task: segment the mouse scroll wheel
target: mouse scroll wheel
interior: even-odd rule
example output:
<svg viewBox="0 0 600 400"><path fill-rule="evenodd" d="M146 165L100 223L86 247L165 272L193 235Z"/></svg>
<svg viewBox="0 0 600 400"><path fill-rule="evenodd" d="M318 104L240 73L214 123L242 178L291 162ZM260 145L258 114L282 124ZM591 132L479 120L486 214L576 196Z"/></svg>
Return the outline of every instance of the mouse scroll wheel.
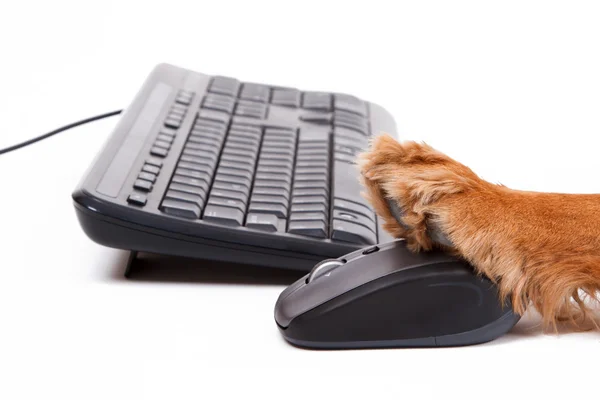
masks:
<svg viewBox="0 0 600 400"><path fill-rule="evenodd" d="M325 260L317 264L312 270L307 278L306 283L309 283L322 276L326 275L336 268L344 264L342 261L335 259L328 259L330 260Z"/></svg>

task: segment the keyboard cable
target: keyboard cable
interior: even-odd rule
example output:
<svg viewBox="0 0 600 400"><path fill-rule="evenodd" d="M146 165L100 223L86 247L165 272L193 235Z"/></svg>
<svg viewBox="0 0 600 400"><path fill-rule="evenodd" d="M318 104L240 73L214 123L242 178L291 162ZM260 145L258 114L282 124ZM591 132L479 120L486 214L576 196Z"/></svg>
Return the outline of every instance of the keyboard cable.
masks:
<svg viewBox="0 0 600 400"><path fill-rule="evenodd" d="M98 115L91 117L75 122L69 124L37 137L30 139L26 141L0 150L0 155L22 148L55 135L62 132L91 122L103 119L121 114L123 110L114 111Z"/></svg>

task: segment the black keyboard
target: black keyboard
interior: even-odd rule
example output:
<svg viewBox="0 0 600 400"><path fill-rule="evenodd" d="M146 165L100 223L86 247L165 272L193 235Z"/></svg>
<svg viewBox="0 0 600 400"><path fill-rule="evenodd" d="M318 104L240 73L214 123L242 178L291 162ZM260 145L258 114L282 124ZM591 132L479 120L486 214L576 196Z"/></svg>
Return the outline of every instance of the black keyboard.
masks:
<svg viewBox="0 0 600 400"><path fill-rule="evenodd" d="M363 247L393 240L381 228L373 209L362 197L354 157L366 147L371 136L385 132L396 136L394 119L381 107L347 94L306 91L270 85L241 82L235 78L205 75L162 63L153 70L73 194L74 203L82 228L91 239L102 245L129 250L303 270L310 270L316 262L326 258L334 258Z"/></svg>

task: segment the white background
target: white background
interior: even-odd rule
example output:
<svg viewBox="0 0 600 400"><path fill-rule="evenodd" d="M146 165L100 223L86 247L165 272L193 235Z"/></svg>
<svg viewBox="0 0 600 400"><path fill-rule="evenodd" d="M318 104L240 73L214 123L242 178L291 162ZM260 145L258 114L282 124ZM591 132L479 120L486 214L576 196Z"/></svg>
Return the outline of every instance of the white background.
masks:
<svg viewBox="0 0 600 400"><path fill-rule="evenodd" d="M599 192L600 70L600 5L596 2L563 1L430 1L408 2L249 1L71 2L57 0L5 2L0 6L0 148L21 141L78 119L127 106L154 65L164 61L204 73L230 75L241 79L311 89L345 91L383 105L395 116L401 138L425 141L470 166L484 178L520 189L587 193ZM510 334L488 345L451 349L316 352L293 348L283 341L273 321L273 306L279 293L298 276L254 268L170 262L125 281L122 277L127 253L93 244L80 229L71 203L70 194L116 122L115 118L82 127L0 158L0 399L214 399L269 398L293 399L348 398L541 398L546 395L597 397L599 333L544 335L529 316Z"/></svg>

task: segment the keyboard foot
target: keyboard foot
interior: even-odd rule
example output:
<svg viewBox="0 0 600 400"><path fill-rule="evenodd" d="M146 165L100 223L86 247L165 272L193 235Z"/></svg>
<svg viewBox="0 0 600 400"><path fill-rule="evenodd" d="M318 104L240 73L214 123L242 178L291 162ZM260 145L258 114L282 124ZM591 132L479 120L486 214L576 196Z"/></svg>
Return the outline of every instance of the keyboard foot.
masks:
<svg viewBox="0 0 600 400"><path fill-rule="evenodd" d="M125 278L129 278L131 273L131 271L137 257L138 252L136 251L131 251L128 260L124 274Z"/></svg>

